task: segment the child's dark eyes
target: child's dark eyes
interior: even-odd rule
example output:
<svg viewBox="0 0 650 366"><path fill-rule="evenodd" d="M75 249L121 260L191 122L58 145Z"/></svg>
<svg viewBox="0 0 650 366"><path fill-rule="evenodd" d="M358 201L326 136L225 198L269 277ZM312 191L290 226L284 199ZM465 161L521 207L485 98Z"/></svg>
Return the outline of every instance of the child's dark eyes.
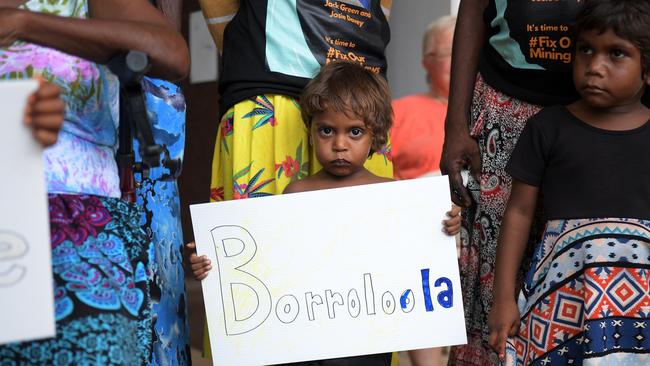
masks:
<svg viewBox="0 0 650 366"><path fill-rule="evenodd" d="M589 46L585 45L579 45L578 47L578 51L583 54L589 54L593 53L592 49Z"/></svg>
<svg viewBox="0 0 650 366"><path fill-rule="evenodd" d="M360 128L352 128L350 131L350 135L354 137L360 137L365 132Z"/></svg>
<svg viewBox="0 0 650 366"><path fill-rule="evenodd" d="M626 53L622 50L619 49L615 49L611 51L611 56L616 59L618 59L622 58L626 56Z"/></svg>
<svg viewBox="0 0 650 366"><path fill-rule="evenodd" d="M332 134L333 133L333 129L329 127L322 127L319 129L319 133L322 135L328 136Z"/></svg>

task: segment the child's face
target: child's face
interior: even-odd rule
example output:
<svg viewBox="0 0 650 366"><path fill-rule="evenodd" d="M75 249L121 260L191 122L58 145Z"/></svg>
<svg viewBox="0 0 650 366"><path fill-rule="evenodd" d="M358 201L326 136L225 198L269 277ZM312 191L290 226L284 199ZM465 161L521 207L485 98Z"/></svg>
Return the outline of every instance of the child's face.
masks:
<svg viewBox="0 0 650 366"><path fill-rule="evenodd" d="M365 162L369 155L372 139L371 131L366 126L364 122L356 117L350 117L342 112L332 111L328 109L313 118L311 128L311 136L315 150L317 159L328 173L341 177L348 176L362 169Z"/></svg>
<svg viewBox="0 0 650 366"><path fill-rule="evenodd" d="M639 101L649 80L648 76L643 74L640 52L633 43L616 35L613 30L609 29L601 34L594 30L581 33L576 44L576 56L573 69L573 78L577 90L587 104L596 108L609 108L627 105Z"/></svg>

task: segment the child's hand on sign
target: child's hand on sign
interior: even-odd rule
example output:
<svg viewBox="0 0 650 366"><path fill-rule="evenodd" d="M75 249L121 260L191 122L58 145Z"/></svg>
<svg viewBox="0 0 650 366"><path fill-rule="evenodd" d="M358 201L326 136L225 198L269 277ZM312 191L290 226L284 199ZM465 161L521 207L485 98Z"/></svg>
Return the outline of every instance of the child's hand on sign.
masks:
<svg viewBox="0 0 650 366"><path fill-rule="evenodd" d="M461 222L461 218L460 214L461 208L453 203L451 210L446 213L448 219L443 221L443 231L448 235L452 236L457 234L460 232Z"/></svg>
<svg viewBox="0 0 650 366"><path fill-rule="evenodd" d="M60 90L56 85L45 82L41 82L38 90L33 93L28 99L24 115L24 121L25 125L31 128L35 139L45 147L52 145L57 142L58 134L63 124L65 107L63 100L60 97Z"/></svg>
<svg viewBox="0 0 650 366"><path fill-rule="evenodd" d="M195 242L186 243L186 247L191 250L191 254L189 255L190 265L194 278L198 281L202 280L207 277L208 273L212 269L211 262L206 256L198 256L196 252L196 246Z"/></svg>

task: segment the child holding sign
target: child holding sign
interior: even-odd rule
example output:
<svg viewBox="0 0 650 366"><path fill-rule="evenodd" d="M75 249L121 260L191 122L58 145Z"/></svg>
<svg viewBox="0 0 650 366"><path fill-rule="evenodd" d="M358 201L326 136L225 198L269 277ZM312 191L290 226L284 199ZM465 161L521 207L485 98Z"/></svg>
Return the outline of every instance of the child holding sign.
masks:
<svg viewBox="0 0 650 366"><path fill-rule="evenodd" d="M285 188L284 193L292 193L386 182L392 180L376 176L364 168L364 163L372 154L382 148L387 140L392 118L392 111L388 86L383 78L355 64L344 62L336 62L324 66L319 73L305 88L300 102L302 117L310 131L311 143L318 161L324 167L316 174L291 183ZM333 365L347 366L360 365L390 365L391 353L299 363L294 365L314 366ZM193 274L197 280L204 279L211 268L210 261L205 257L192 254L190 258ZM455 207L446 214L450 217L443 222L443 231L450 235L458 234L460 227L459 207Z"/></svg>
<svg viewBox="0 0 650 366"><path fill-rule="evenodd" d="M578 17L578 35L573 72L574 83L582 99L567 106L548 107L530 120L524 129L508 165L508 172L515 178L500 234L497 256L494 302L489 318L490 344L508 364L626 364L633 365L648 364L650 329L648 307L649 302L650 243L650 110L640 102L650 80L650 37L650 2L629 0L590 0ZM528 234L540 191L547 221L543 238L537 247L517 305L516 292L516 275L525 251Z"/></svg>

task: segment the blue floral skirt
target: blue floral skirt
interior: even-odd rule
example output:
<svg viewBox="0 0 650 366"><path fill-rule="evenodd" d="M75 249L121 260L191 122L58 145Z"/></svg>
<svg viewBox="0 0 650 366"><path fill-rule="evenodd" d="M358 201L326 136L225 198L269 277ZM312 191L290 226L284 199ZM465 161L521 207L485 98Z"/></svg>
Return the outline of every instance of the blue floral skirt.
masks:
<svg viewBox="0 0 650 366"><path fill-rule="evenodd" d="M141 208L140 225L145 229L152 244L150 253L152 274L151 292L152 314L152 358L148 364L152 366L175 365L186 365L190 363L189 328L187 313L187 301L184 283L183 254L183 237L180 218L180 202L177 183L171 171L163 166L150 168L149 179L144 179L136 172L137 190L137 202ZM145 100L154 139L157 143L162 145L171 159L182 159L184 152L186 107L182 90L174 84L158 79L144 78L142 84L145 91ZM141 160L137 140L133 140L137 160Z"/></svg>
<svg viewBox="0 0 650 366"><path fill-rule="evenodd" d="M42 340L0 346L0 365L140 365L148 362L151 356L151 321L149 291L150 274L149 265L149 242L139 224L139 211L136 206L118 199L93 196L54 194L49 196L53 280L55 303L56 337Z"/></svg>

